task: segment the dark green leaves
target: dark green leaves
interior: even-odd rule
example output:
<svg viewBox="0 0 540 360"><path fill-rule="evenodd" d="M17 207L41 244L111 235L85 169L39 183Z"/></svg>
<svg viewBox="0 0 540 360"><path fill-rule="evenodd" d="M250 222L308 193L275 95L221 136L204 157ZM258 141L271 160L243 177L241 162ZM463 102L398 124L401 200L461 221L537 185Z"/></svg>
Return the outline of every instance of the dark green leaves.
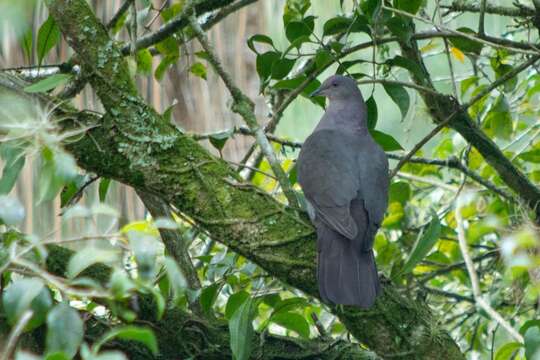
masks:
<svg viewBox="0 0 540 360"><path fill-rule="evenodd" d="M412 14L416 14L422 5L423 1L424 0L394 0L393 2L395 8L408 12Z"/></svg>
<svg viewBox="0 0 540 360"><path fill-rule="evenodd" d="M213 283L202 290L200 297L200 302L202 309L205 313L209 313L214 303L217 298L219 291L221 287L219 283Z"/></svg>
<svg viewBox="0 0 540 360"><path fill-rule="evenodd" d="M157 341L153 332L149 329L141 327L131 326L125 326L112 329L105 334L103 336L100 340L98 340L94 346L94 351L96 352L106 343L111 340L115 338L126 340L130 340L139 342L145 345L154 355L158 355L158 346Z"/></svg>
<svg viewBox="0 0 540 360"><path fill-rule="evenodd" d="M530 326L526 331L524 335L525 347L525 355L526 359L537 359L540 355L540 326Z"/></svg>
<svg viewBox="0 0 540 360"><path fill-rule="evenodd" d="M540 163L540 148L535 148L535 149L522 153L517 157L525 161L533 163Z"/></svg>
<svg viewBox="0 0 540 360"><path fill-rule="evenodd" d="M278 312L272 316L270 320L275 323L287 329L295 332L301 336L305 338L309 338L309 325L305 318L298 314L290 312Z"/></svg>
<svg viewBox="0 0 540 360"><path fill-rule="evenodd" d="M4 162L4 166L0 180L0 194L7 194L10 192L18 178L19 174L23 167L25 162L24 148L13 144L9 142L0 143L0 156Z"/></svg>
<svg viewBox="0 0 540 360"><path fill-rule="evenodd" d="M222 150L226 143L228 139L232 137L234 133L234 129L230 129L215 133L214 133L209 136L209 140L212 145L221 153Z"/></svg>
<svg viewBox="0 0 540 360"><path fill-rule="evenodd" d="M25 330L30 330L39 326L45 321L46 313L52 305L52 300L49 292L40 279L34 278L25 278L16 281L9 285L4 292L2 299L4 308L8 321L12 326L16 323L26 310L31 309L33 313L32 317Z"/></svg>
<svg viewBox="0 0 540 360"><path fill-rule="evenodd" d="M297 48L304 42L309 40L309 37L313 31L314 27L314 18L312 15L301 20L295 20L291 21L286 25L285 32L287 38L289 42L294 43Z"/></svg>
<svg viewBox="0 0 540 360"><path fill-rule="evenodd" d="M510 107L504 95L500 95L495 102L486 116L483 126L487 134L493 137L508 140L510 139L513 131L512 116L511 118Z"/></svg>
<svg viewBox="0 0 540 360"><path fill-rule="evenodd" d="M40 28L38 32L37 51L38 65L41 65L43 60L52 48L57 44L60 39L61 35L58 27L53 18L50 15Z"/></svg>
<svg viewBox="0 0 540 360"><path fill-rule="evenodd" d="M47 317L47 328L46 345L47 353L50 354L60 352L64 354L69 358L73 358L76 354L79 347L83 339L84 332L83 327L83 323L79 316L77 311L64 302L56 305L49 313Z"/></svg>
<svg viewBox="0 0 540 360"><path fill-rule="evenodd" d="M376 142L382 147L384 151L392 151L403 150L403 149L399 143L392 136L382 132L372 129L370 129L370 133Z"/></svg>
<svg viewBox="0 0 540 360"><path fill-rule="evenodd" d="M410 105L410 99L408 93L403 86L395 84L383 84L384 89L391 98L398 106L401 112L403 119L406 116Z"/></svg>
<svg viewBox="0 0 540 360"><path fill-rule="evenodd" d="M420 233L414 246L408 258L402 268L400 272L401 274L405 274L413 270L416 265L425 258L425 257L437 242L439 238L441 231L441 225L438 217L436 213L432 211L432 219L426 229Z"/></svg>
<svg viewBox="0 0 540 360"><path fill-rule="evenodd" d="M282 58L274 62L272 66L271 73L271 77L274 79L281 79L285 77L292 69L295 63L296 59L292 59Z"/></svg>
<svg viewBox="0 0 540 360"><path fill-rule="evenodd" d="M67 83L72 77L70 74L55 74L46 78L24 88L25 91L31 93L45 92Z"/></svg>
<svg viewBox="0 0 540 360"><path fill-rule="evenodd" d="M252 324L253 319L256 309L256 305L252 298L249 298L242 303L232 315L229 321L230 339L230 346L236 360L245 360L249 359L252 349L252 340L254 332Z"/></svg>
<svg viewBox="0 0 540 360"><path fill-rule="evenodd" d="M225 317L229 320L232 316L241 305L245 302L246 302L249 297L249 293L243 290L231 295L228 299L225 311Z"/></svg>
<svg viewBox="0 0 540 360"><path fill-rule="evenodd" d="M269 37L265 35L261 34L257 34L250 37L247 42L248 47L254 52L258 54L259 53L255 47L255 43L262 43L267 44L274 48L273 40Z"/></svg>
<svg viewBox="0 0 540 360"><path fill-rule="evenodd" d="M264 53L257 56L256 61L256 69L259 76L263 82L269 78L272 73L272 65L280 59L280 53L273 51L269 51Z"/></svg>
<svg viewBox="0 0 540 360"><path fill-rule="evenodd" d="M398 55L393 58L386 61L385 64L391 67L395 66L400 67L401 67L410 71L416 78L420 80L424 80L425 78L424 74L422 70L416 63L411 60Z"/></svg>
<svg viewBox="0 0 540 360"><path fill-rule="evenodd" d="M375 100L372 95L366 102L367 112L368 117L367 118L367 124L369 130L374 129L377 123L378 112L377 107Z"/></svg>
<svg viewBox="0 0 540 360"><path fill-rule="evenodd" d="M369 22L365 16L356 14L355 17L351 18L343 16L339 16L332 18L325 22L323 26L323 36L328 36L343 33L365 32L369 34L370 30L367 24Z"/></svg>

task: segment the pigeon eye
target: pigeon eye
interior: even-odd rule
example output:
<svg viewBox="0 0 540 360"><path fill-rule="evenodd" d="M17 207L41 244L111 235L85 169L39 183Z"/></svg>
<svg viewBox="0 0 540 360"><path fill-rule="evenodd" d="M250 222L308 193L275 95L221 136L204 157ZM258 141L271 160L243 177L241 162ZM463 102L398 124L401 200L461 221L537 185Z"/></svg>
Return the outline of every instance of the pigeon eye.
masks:
<svg viewBox="0 0 540 360"><path fill-rule="evenodd" d="M337 83L333 83L332 86L336 87L339 85Z"/></svg>

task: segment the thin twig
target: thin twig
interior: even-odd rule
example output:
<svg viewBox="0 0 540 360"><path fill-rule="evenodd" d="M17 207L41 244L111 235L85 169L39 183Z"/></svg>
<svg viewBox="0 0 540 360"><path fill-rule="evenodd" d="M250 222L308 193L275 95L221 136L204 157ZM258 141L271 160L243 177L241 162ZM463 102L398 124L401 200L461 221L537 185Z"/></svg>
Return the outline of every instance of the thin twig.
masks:
<svg viewBox="0 0 540 360"><path fill-rule="evenodd" d="M26 310L21 316L17 323L13 328L10 334L5 348L2 353L3 353L1 360L6 360L10 359L10 355L14 350L18 339L24 330L24 329L33 316L33 310Z"/></svg>
<svg viewBox="0 0 540 360"><path fill-rule="evenodd" d="M133 2L134 4L134 0L126 0L121 6L119 9L107 24L105 29L109 30L115 27L116 25L128 10L130 7Z"/></svg>
<svg viewBox="0 0 540 360"><path fill-rule="evenodd" d="M482 36L485 34L485 22L486 2L488 1L484 0L481 0L480 7L480 12L478 29L478 33L481 37Z"/></svg>
<svg viewBox="0 0 540 360"><path fill-rule="evenodd" d="M456 192L458 188L455 186L450 185L433 179L422 177L400 172L399 171L396 175L401 178L417 182L421 182L427 184L441 188L451 192Z"/></svg>
<svg viewBox="0 0 540 360"><path fill-rule="evenodd" d="M224 69L209 43L204 32L193 14L190 18L190 22L195 34L201 45L207 54L209 62L214 68L225 84L231 95L234 102L232 110L240 115L254 134L255 138L271 167L291 207L298 207L298 202L289 180L280 164L272 147L258 123L254 111L254 106L252 102L234 83L231 76Z"/></svg>
<svg viewBox="0 0 540 360"><path fill-rule="evenodd" d="M455 216L457 227L459 245L466 267L471 282L473 295L477 306L481 307L490 317L498 323L518 342L523 343L524 341L523 336L516 331L501 315L492 308L488 301L485 300L481 293L480 284L474 265L469 253L467 241L461 211L463 199L463 195L459 195L456 203Z"/></svg>
<svg viewBox="0 0 540 360"><path fill-rule="evenodd" d="M130 12L131 18L130 30L131 34L131 51L132 55L135 55L137 51L137 46L136 48L137 40L138 25L137 22L137 12L136 1L134 1L131 7L131 14Z"/></svg>
<svg viewBox="0 0 540 360"><path fill-rule="evenodd" d="M403 165L419 150L430 140L449 124L452 119L460 112L456 111L448 116L445 120L440 123L429 133L419 142L411 150L407 155L402 158L390 173L389 177L390 179L395 176Z"/></svg>

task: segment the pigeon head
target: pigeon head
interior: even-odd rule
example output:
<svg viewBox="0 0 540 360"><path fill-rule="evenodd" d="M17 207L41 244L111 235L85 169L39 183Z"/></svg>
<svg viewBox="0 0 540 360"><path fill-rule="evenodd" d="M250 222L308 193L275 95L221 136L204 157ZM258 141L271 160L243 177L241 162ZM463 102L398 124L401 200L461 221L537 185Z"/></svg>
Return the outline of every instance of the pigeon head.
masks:
<svg viewBox="0 0 540 360"><path fill-rule="evenodd" d="M324 96L331 100L346 100L351 98L351 97L355 98L360 97L361 99L361 94L356 82L353 78L341 75L333 75L324 81L318 89L313 92L310 96Z"/></svg>

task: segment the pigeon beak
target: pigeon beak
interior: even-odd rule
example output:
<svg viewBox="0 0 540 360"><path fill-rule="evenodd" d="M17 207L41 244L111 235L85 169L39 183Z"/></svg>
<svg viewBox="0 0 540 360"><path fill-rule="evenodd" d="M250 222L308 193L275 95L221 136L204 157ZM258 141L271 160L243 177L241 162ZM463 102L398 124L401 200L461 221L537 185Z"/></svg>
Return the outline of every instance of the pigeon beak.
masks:
<svg viewBox="0 0 540 360"><path fill-rule="evenodd" d="M322 96L323 94L323 90L320 86L319 88L312 92L309 96L310 97Z"/></svg>

